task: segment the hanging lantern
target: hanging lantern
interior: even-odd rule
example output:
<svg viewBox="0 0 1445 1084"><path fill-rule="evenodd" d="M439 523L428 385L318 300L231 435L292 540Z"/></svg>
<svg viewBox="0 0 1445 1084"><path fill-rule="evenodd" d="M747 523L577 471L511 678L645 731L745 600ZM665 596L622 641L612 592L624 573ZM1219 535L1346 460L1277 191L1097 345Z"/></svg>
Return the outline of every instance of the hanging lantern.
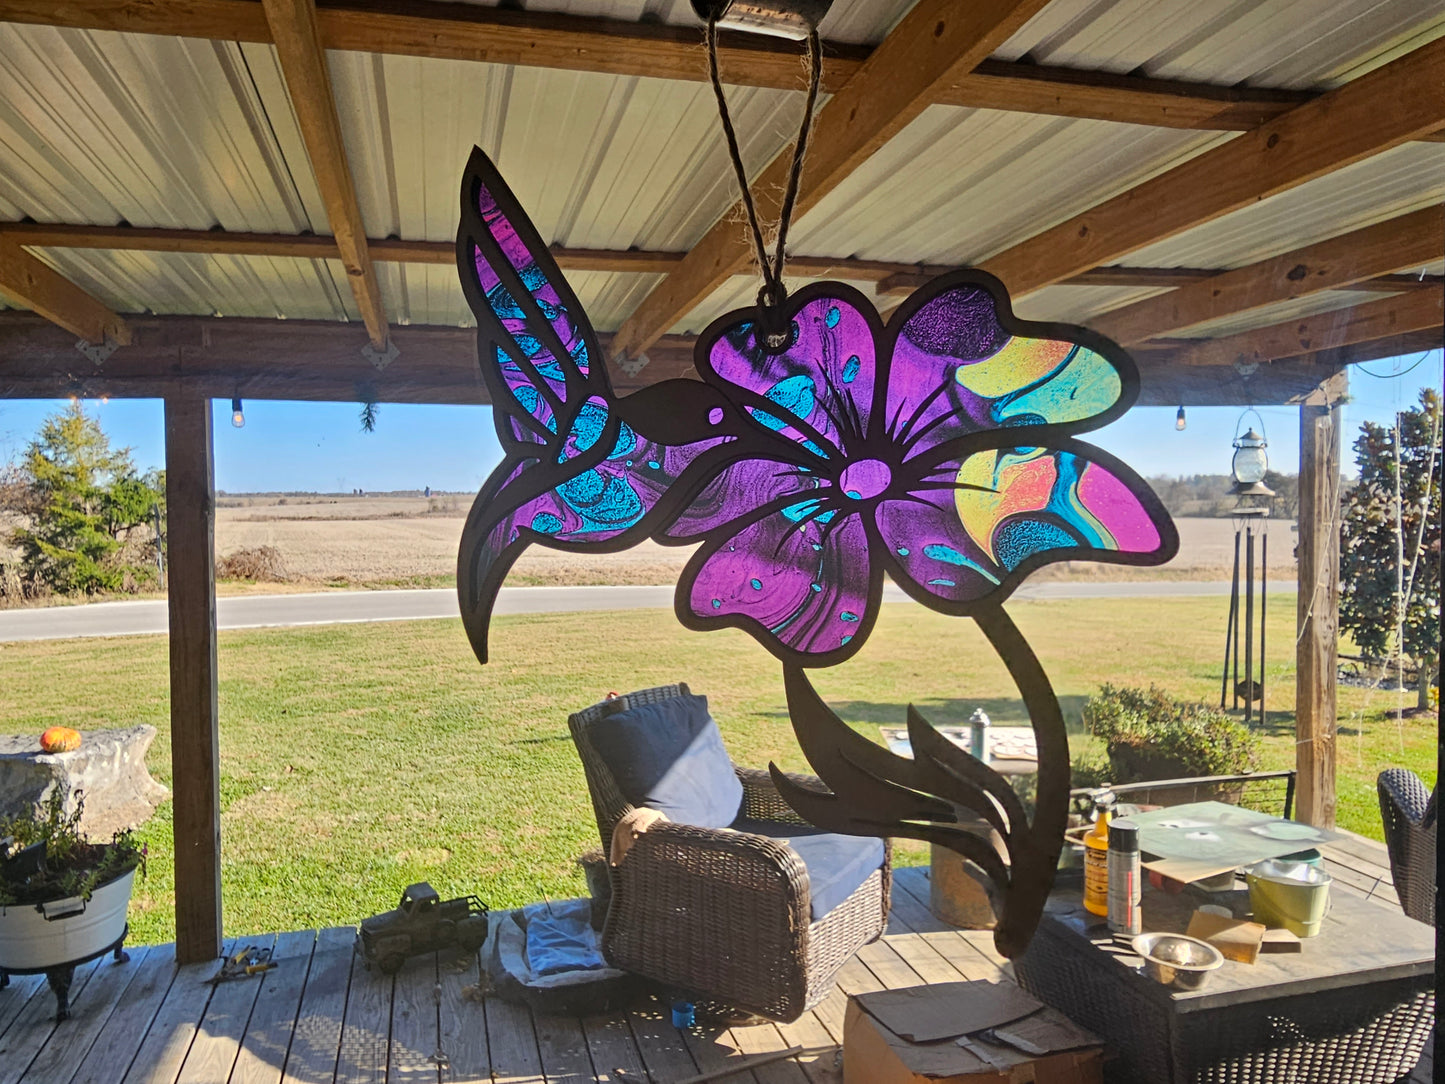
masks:
<svg viewBox="0 0 1445 1084"><path fill-rule="evenodd" d="M826 15L833 0L692 0L693 11L704 21L715 20L718 28L776 36L800 41L807 39Z"/></svg>
<svg viewBox="0 0 1445 1084"><path fill-rule="evenodd" d="M1234 451L1231 470L1233 482L1231 493L1239 496L1263 496L1272 497L1275 493L1262 483L1268 471L1267 440L1251 427L1241 436L1237 436L1233 443Z"/></svg>

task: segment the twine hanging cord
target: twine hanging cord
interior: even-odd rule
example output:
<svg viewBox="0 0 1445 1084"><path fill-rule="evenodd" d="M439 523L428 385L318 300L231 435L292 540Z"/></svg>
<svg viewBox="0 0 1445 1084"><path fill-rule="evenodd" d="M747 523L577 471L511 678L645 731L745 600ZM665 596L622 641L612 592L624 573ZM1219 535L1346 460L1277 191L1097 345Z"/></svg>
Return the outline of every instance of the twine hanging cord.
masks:
<svg viewBox="0 0 1445 1084"><path fill-rule="evenodd" d="M806 149L821 78L821 53L819 36L815 28L810 31L808 39L809 79L806 104L794 146L789 175L779 215L775 255L770 263L756 207L741 157L736 131L732 122L719 72L716 16L707 21L706 32L709 72L731 161L742 195L742 199L763 281L757 300L761 309L780 307L787 297L782 281L785 265L787 235L797 196Z"/></svg>

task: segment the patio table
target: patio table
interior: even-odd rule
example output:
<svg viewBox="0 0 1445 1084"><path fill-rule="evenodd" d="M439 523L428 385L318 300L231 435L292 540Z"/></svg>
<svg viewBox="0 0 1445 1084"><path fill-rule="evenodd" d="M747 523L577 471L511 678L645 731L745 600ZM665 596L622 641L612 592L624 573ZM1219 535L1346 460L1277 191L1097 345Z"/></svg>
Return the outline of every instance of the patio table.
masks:
<svg viewBox="0 0 1445 1084"><path fill-rule="evenodd" d="M1019 982L1033 994L1106 1039L1117 1056L1108 1079L1146 1084L1239 1084L1276 1081L1387 1084L1410 1072L1422 1053L1434 1021L1434 930L1400 913L1336 891L1319 936L1303 940L1300 954L1264 954L1252 965L1226 960L1201 991L1170 990L1139 971L1142 960L1082 906L1082 887L1073 879L1056 887L1030 948L1014 965ZM1183 932L1200 898L1145 889L1143 905L1144 929ZM1209 896L1242 917L1248 913L1248 893L1243 889Z"/></svg>

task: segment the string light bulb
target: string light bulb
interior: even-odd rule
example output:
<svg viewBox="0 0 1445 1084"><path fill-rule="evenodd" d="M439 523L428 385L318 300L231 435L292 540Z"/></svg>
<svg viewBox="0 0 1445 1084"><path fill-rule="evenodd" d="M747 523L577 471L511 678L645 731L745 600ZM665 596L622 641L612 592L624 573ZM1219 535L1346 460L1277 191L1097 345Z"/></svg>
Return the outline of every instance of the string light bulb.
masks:
<svg viewBox="0 0 1445 1084"><path fill-rule="evenodd" d="M1175 427L1177 431L1184 431L1186 428L1186 420L1185 409L1181 403L1176 416Z"/></svg>
<svg viewBox="0 0 1445 1084"><path fill-rule="evenodd" d="M233 427L239 429L244 427L245 421L243 410L242 400L238 397L231 400L232 411L231 420Z"/></svg>

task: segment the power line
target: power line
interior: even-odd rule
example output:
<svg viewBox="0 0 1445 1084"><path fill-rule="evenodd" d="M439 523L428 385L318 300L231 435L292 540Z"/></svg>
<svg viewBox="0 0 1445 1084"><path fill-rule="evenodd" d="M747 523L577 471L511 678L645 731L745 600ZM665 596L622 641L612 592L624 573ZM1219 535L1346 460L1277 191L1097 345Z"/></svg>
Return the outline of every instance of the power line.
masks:
<svg viewBox="0 0 1445 1084"><path fill-rule="evenodd" d="M1361 364L1355 365L1354 370L1374 378L1387 380L1400 378L1411 372L1425 361L1433 351L1427 351L1407 369L1396 373L1384 374L1372 372Z"/></svg>

